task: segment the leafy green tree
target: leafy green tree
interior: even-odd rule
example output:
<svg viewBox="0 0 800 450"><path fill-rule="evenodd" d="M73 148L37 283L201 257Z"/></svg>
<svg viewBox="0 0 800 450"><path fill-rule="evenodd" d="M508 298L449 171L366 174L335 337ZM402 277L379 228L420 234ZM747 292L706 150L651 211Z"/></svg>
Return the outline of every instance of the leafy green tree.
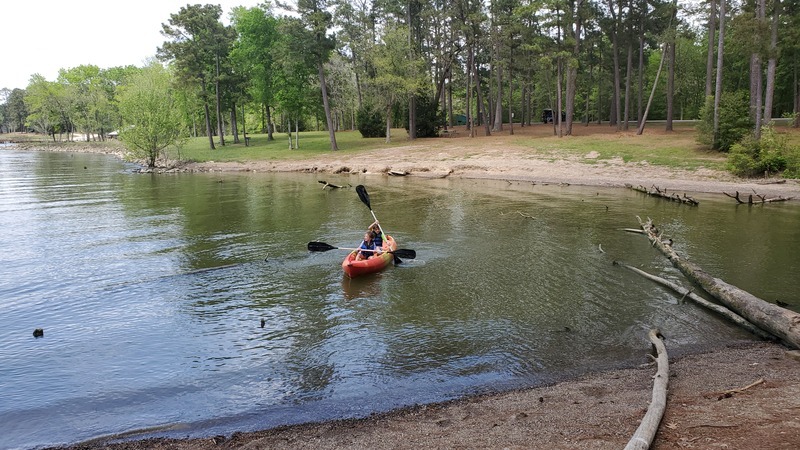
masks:
<svg viewBox="0 0 800 450"><path fill-rule="evenodd" d="M27 124L38 132L47 135L51 135L55 142L55 132L61 116L59 108L59 101L58 97L62 87L57 83L48 81L42 76L38 74L34 74L31 78L26 90L25 102L28 111Z"/></svg>
<svg viewBox="0 0 800 450"><path fill-rule="evenodd" d="M284 17L279 22L279 39L276 43L274 50L277 64L276 68L274 82L276 102L286 119L290 148L294 148L297 143L291 144L291 122L295 123L295 130L299 129L299 124L305 115L311 111L313 103L319 101L319 96L313 85L315 67L310 59L297 57L298 53L302 53L312 42L311 36L298 18Z"/></svg>
<svg viewBox="0 0 800 450"><path fill-rule="evenodd" d="M9 129L6 110L7 110L7 100L11 93L11 90L7 88L2 88L0 91L0 133L4 133L9 131Z"/></svg>
<svg viewBox="0 0 800 450"><path fill-rule="evenodd" d="M133 76L129 84L125 87L120 96L120 110L123 120L123 129L119 137L134 156L144 159L150 168L155 167L156 160L164 149L170 146L180 144L184 136L180 110L176 108L170 73L157 62L152 62L139 73Z"/></svg>
<svg viewBox="0 0 800 450"><path fill-rule="evenodd" d="M24 101L25 91L17 88L12 90L7 99L6 103L6 119L9 125L10 132L23 132L28 112Z"/></svg>
<svg viewBox="0 0 800 450"><path fill-rule="evenodd" d="M310 34L310 46L306 47L302 53L309 57L317 69L322 98L331 144L331 150L336 151L338 148L327 88L325 72L325 65L336 45L335 36L328 36L328 31L332 26L332 15L328 10L328 0L297 0L297 11L306 29Z"/></svg>
<svg viewBox="0 0 800 450"><path fill-rule="evenodd" d="M64 86L69 97L72 110L70 114L74 123L79 130L85 134L87 140L97 138L104 139L106 133L118 125L116 108L113 99L116 86L106 75L106 71L94 65L82 65L73 68L60 70L57 82Z"/></svg>
<svg viewBox="0 0 800 450"><path fill-rule="evenodd" d="M425 86L419 73L424 71L422 60L409 58L408 32L405 26L394 23L388 25L383 37L383 44L377 47L372 61L376 75L371 81L376 92L380 93L386 113L386 141L391 142L392 116L391 112L396 103L402 100L406 100L415 93L423 90Z"/></svg>
<svg viewBox="0 0 800 450"><path fill-rule="evenodd" d="M235 44L231 56L236 66L240 68L243 74L248 80L248 88L251 98L263 106L266 112L265 127L269 140L273 140L271 110L275 105L275 46L278 39L278 19L274 17L268 4L262 4L257 7L251 8L235 8L232 13L233 25L240 37Z"/></svg>
<svg viewBox="0 0 800 450"><path fill-rule="evenodd" d="M216 80L218 58L227 37L224 27L219 21L222 11L219 5L196 5L183 6L178 13L171 14L169 24L162 24L162 34L169 39L158 50L158 55L162 60L174 62L176 78L183 84L197 86L200 98L203 103L205 126L210 148L215 150L209 103L208 83Z"/></svg>

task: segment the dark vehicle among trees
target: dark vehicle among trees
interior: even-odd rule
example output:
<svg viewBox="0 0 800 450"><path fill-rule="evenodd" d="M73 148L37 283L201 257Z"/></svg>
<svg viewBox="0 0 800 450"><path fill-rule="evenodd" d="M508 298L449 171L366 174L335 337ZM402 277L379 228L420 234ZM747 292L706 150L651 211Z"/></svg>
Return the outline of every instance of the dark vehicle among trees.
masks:
<svg viewBox="0 0 800 450"><path fill-rule="evenodd" d="M541 118L542 123L552 123L554 118L554 113L552 109L544 109L542 113ZM561 115L561 121L564 122L566 121L566 112L562 110Z"/></svg>

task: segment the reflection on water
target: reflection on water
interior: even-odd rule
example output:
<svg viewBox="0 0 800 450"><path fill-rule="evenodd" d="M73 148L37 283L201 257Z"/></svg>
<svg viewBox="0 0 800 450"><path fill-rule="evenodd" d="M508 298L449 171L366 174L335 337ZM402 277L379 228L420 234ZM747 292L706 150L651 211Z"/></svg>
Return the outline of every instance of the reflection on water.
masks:
<svg viewBox="0 0 800 450"><path fill-rule="evenodd" d="M539 384L586 371L639 363L647 349L646 332L655 325L668 336L671 355L752 338L692 305L679 303L673 294L611 263L614 258L685 285L679 273L640 236L619 231L636 225L635 216L650 217L675 240L675 247L716 275L762 297L800 305L792 274L798 272L799 208L793 204L743 208L711 196L699 196L700 208L665 202L630 191L485 181L417 180L377 177L343 178L338 184L368 184L373 209L385 228L419 256L372 276L350 280L341 272L342 251L307 252L309 240L352 247L373 218L352 189L320 190L314 176L277 174L134 175L128 166L105 156L20 152L0 151L0 265L0 435L0 449L75 442L101 435L170 424L183 424L177 435L208 435L313 420L358 416L410 404L440 401L468 394ZM32 338L33 328L44 328L44 338Z"/></svg>

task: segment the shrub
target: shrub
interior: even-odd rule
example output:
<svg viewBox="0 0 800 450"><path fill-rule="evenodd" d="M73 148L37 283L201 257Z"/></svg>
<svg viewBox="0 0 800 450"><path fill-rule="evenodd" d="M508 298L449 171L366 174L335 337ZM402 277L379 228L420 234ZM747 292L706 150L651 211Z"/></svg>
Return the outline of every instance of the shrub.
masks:
<svg viewBox="0 0 800 450"><path fill-rule="evenodd" d="M358 111L357 118L359 131L364 138L386 137L386 123L382 114L377 110L369 108L363 108Z"/></svg>
<svg viewBox="0 0 800 450"><path fill-rule="evenodd" d="M728 169L733 173L740 176L759 176L763 174L777 173L783 171L784 177L797 177L800 173L800 148L789 146L786 137L776 132L772 126L764 126L762 130L761 140L757 140L751 135L747 136L731 148L728 159Z"/></svg>

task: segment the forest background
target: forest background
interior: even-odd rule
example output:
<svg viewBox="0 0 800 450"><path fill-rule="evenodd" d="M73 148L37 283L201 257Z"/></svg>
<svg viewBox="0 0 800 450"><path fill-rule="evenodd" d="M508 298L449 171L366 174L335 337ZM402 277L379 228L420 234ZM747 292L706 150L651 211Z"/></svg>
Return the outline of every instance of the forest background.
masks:
<svg viewBox="0 0 800 450"><path fill-rule="evenodd" d="M797 126L800 107L800 0L692 1L628 0L496 0L486 1L298 0L293 4L277 3L229 10L230 25L222 24L223 10L217 5L186 5L163 22L164 43L146 65L102 68L90 64L62 69L54 81L33 73L26 89L0 90L0 132L35 132L54 141L103 140L118 134L152 166L162 150L202 136L210 149L245 142L247 133L262 133L270 142L276 133L288 133L289 149L298 147L300 131L327 130L330 150L338 150L336 131L359 129L365 137L384 137L390 141L393 127L404 126L409 139L446 135L453 126L465 126L471 137L552 121L554 136L571 136L576 124L605 123L617 130L643 132L646 119L663 120L664 131L672 131L675 120L698 120L698 141L713 149L731 153L733 171L742 175L762 174L766 170L796 177L800 170L799 151L783 142L769 125L775 117Z"/></svg>

